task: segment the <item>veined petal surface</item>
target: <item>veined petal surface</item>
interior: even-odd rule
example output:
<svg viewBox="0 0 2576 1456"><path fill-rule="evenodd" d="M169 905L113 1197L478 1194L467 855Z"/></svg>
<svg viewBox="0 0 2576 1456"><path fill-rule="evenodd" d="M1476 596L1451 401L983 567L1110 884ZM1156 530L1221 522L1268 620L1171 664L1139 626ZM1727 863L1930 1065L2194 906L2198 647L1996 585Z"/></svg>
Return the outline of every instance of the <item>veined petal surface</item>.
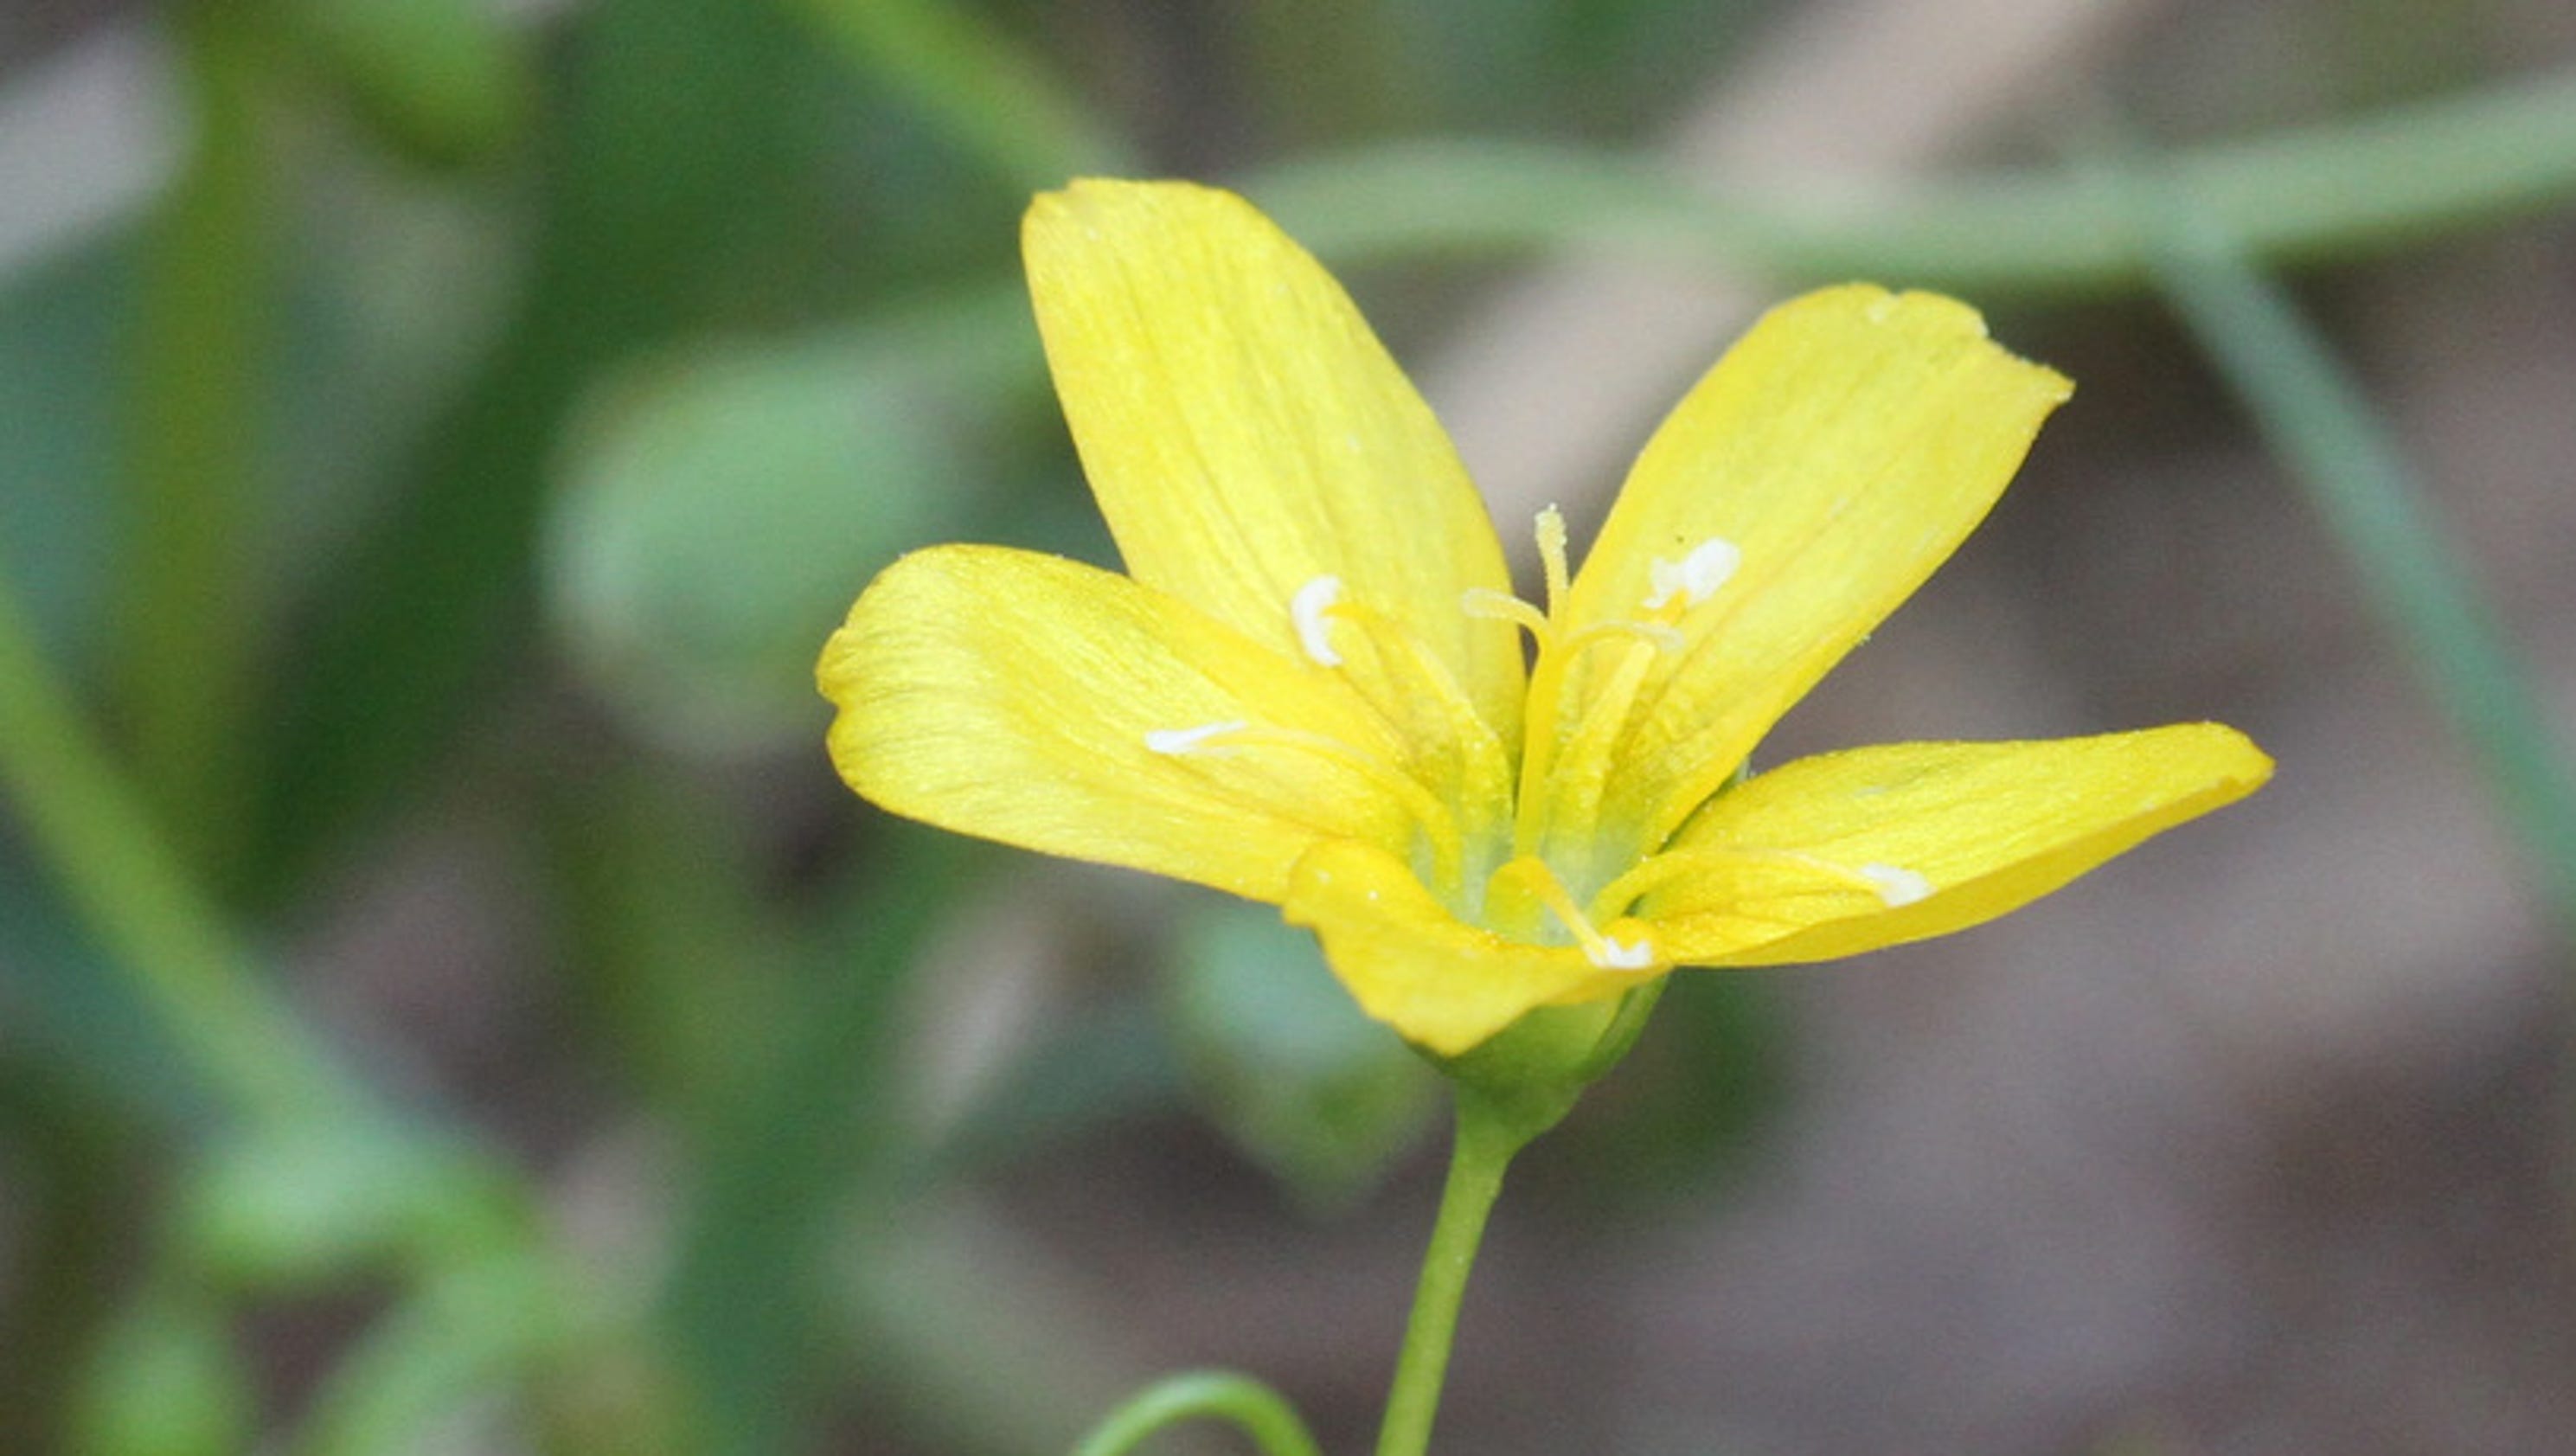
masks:
<svg viewBox="0 0 2576 1456"><path fill-rule="evenodd" d="M2250 794L2271 774L2271 760L2235 730L2214 724L2187 724L2134 732L2039 742L1899 744L1821 755L1789 763L1726 791L1693 819L1671 848L1682 871L1647 896L1639 912L1655 926L1658 952L1675 963L1707 966L1779 964L1830 959L1946 933L1995 918L2063 885L2158 832Z"/></svg>
<svg viewBox="0 0 2576 1456"><path fill-rule="evenodd" d="M1239 196L1187 184L1084 181L1031 205L1022 242L1037 317L1058 393L1087 475L1130 573L1293 658L1303 650L1290 605L1317 577L1337 577L1348 595L1407 625L1456 679L1505 745L1516 744L1522 667L1514 629L1460 610L1468 588L1509 591L1508 573L1493 527L1446 434L1337 283L1314 260Z"/></svg>
<svg viewBox="0 0 2576 1456"><path fill-rule="evenodd" d="M1043 852L1141 869L1276 903L1286 892L1290 868L1320 838L1352 838L1401 847L1412 831L1401 804L1345 756L1296 749L1230 750L1220 735L1186 746L1190 730L1237 724L1394 760L1401 752L1380 719L1334 676L1310 671L1174 598L1118 575L1051 556L996 547L948 546L911 554L887 569L861 596L821 657L817 685L839 709L828 743L842 777L879 806L935 825ZM1184 735L1184 751L1156 751L1148 735Z"/></svg>
<svg viewBox="0 0 2576 1456"><path fill-rule="evenodd" d="M1976 312L1948 298L1855 285L1822 290L1784 304L1761 319L1686 396L1643 451L1570 590L1570 626L1635 618L1659 590L1657 562L1669 573L1711 540L1733 548L1733 570L1676 624L1682 637L1644 686L1617 756L1621 777L1607 787L1603 818L1651 849L1722 784L1773 722L1945 560L1987 512L2024 457L2041 421L2072 389L2063 377L1992 344Z"/></svg>
<svg viewBox="0 0 2576 1456"><path fill-rule="evenodd" d="M1299 861L1282 911L1289 922L1313 929L1333 970L1365 1011L1415 1043L1447 1056L1465 1052L1539 1006L1613 997L1669 971L1668 964L1622 971L1595 966L1578 946L1522 943L1461 922L1437 901L1402 862L1375 846L1352 841L1325 841Z"/></svg>

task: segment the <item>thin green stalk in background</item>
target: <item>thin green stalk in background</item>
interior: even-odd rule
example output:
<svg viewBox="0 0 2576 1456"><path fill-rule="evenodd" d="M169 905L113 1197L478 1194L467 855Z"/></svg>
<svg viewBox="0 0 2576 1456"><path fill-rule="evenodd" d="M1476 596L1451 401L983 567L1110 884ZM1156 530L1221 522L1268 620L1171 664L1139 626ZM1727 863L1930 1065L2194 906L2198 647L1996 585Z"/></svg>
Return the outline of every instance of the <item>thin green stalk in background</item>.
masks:
<svg viewBox="0 0 2576 1456"><path fill-rule="evenodd" d="M224 1251L261 1248L242 1268L281 1272L337 1252L392 1257L411 1279L364 1363L340 1369L316 1399L317 1451L357 1450L333 1433L392 1428L386 1410L424 1415L465 1400L488 1382L565 1360L572 1340L600 1341L616 1333L569 1310L539 1234L518 1212L515 1184L437 1129L395 1119L273 987L175 856L135 794L88 734L0 581L0 790L23 837L106 952L100 964L122 975L232 1123L217 1153L257 1158L262 1148L317 1149L323 1163L251 1164L252 1180L213 1184L252 1194L246 1206L208 1193L207 1174L225 1172L223 1156L197 1169L178 1252L224 1265ZM354 1174L374 1196L335 1197L308 1179L261 1176L262 1167L351 1176L350 1157L361 1159ZM459 1290L509 1317L452 1319ZM592 1449L638 1450L622 1435ZM239 1281L241 1268L210 1271Z"/></svg>
<svg viewBox="0 0 2576 1456"><path fill-rule="evenodd" d="M2229 219L2157 174L2132 168L2103 175L2098 190L2124 212L2167 300L2250 411L2269 445L2286 463L2356 571L2365 593L2403 645L2428 692L2467 748L2500 814L2536 861L2565 929L2576 929L2576 783L2530 678L2428 503L2428 494L2346 370L2283 292L2252 265ZM2576 142L2561 142L2559 152L2576 162Z"/></svg>
<svg viewBox="0 0 2576 1456"><path fill-rule="evenodd" d="M1433 254L1600 247L1692 265L1713 262L1796 280L1866 277L1995 296L2136 289L2151 282L2149 248L2116 199L2057 172L1998 173L1930 183L1821 184L1815 192L1739 188L1679 173L1646 157L1528 144L1456 141L1399 143L1279 166L1242 179L1243 189L1316 253L1338 264ZM2256 257L2274 260L2348 255L2551 207L2576 195L2576 76L2561 75L2261 137L2175 152L2165 164L2166 189Z"/></svg>
<svg viewBox="0 0 2576 1456"><path fill-rule="evenodd" d="M892 1203L904 1137L896 1079L905 1020L898 1009L920 963L920 946L955 905L967 852L952 838L929 839L906 828L889 830L879 871L827 934L801 948L800 965L763 1036L770 1058L708 1113L692 1177L680 1200L662 1321L699 1383L711 1420L700 1450L711 1456L745 1456L791 1448L807 1433L820 1380L817 1358L838 1220L881 1218Z"/></svg>
<svg viewBox="0 0 2576 1456"><path fill-rule="evenodd" d="M45 662L5 582L0 584L0 785L28 842L119 970L125 973L206 1081L238 1114L281 1121L311 1116L342 1105L349 1084L235 941L141 801L85 729L64 686Z"/></svg>
<svg viewBox="0 0 2576 1456"><path fill-rule="evenodd" d="M881 83L895 89L1008 183L1027 192L1058 185L1075 174L1124 172L1134 165L1123 145L1045 67L1038 56L968 7L936 0L787 0L787 9L801 12L848 58Z"/></svg>
<svg viewBox="0 0 2576 1456"><path fill-rule="evenodd" d="M400 468L395 497L329 561L305 608L310 617L269 711L261 840L249 878L255 898L274 903L411 788L489 688L495 664L528 644L534 546L561 435L572 407L612 364L706 324L722 283L772 265L760 249L812 206L795 181L799 134L782 74L798 63L808 38L762 5L706 5L697 0L601 0L578 8L558 35L566 78L549 111L523 303L507 332ZM688 98L688 124L671 124L673 97Z"/></svg>
<svg viewBox="0 0 2576 1456"><path fill-rule="evenodd" d="M250 539L259 508L261 411L270 305L269 189L259 125L261 80L253 37L243 34L243 6L197 3L174 8L179 87L190 126L190 153L147 236L141 270L140 306L127 341L132 373L126 408L125 552L118 683L140 785L197 876L228 871L249 816L250 760L241 741L258 620Z"/></svg>
<svg viewBox="0 0 2576 1456"><path fill-rule="evenodd" d="M1268 1386L1241 1374L1221 1371L1193 1371L1173 1375L1138 1393L1111 1413L1075 1450L1074 1456L1125 1456L1155 1432L1200 1417L1230 1422L1242 1431L1264 1456L1320 1456L1320 1450L1292 1406Z"/></svg>
<svg viewBox="0 0 2576 1456"><path fill-rule="evenodd" d="M1342 268L1447 255L1513 255L1560 250L1663 260L1683 269L1736 268L1806 282L1858 277L1955 289L1984 298L2143 288L2153 280L2150 250L2115 197L2063 172L1998 173L1867 189L1832 199L1716 189L1632 155L1507 142L1412 142L1351 150L1260 170L1231 181L1329 263ZM2270 136L2178 152L2167 159L2167 189L2225 228L2245 257L2267 261L2344 256L2540 211L2576 199L2576 77L2558 77ZM914 336L943 340L956 359L922 367L969 370L978 389L1039 388L1044 373L1019 283L961 289L941 300L834 327L855 356Z"/></svg>

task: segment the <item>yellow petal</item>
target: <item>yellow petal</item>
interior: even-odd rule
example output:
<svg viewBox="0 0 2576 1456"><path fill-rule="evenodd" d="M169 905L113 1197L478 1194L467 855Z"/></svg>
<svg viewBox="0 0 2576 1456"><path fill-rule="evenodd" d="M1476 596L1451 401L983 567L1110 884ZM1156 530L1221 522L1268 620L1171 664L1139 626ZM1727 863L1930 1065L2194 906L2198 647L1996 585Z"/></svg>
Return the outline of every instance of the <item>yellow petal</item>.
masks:
<svg viewBox="0 0 2576 1456"><path fill-rule="evenodd" d="M839 710L828 743L842 777L880 807L952 830L1058 855L1138 868L1276 903L1300 854L1322 837L1408 844L1412 827L1399 800L1354 761L1399 753L1384 727L1337 679L1305 670L1177 600L1117 575L1049 556L994 547L946 546L904 557L873 582L824 649L817 684ZM1255 726L1274 735L1301 735L1323 747L1226 747L1221 735L1192 745L1190 731L1223 724Z"/></svg>
<svg viewBox="0 0 2576 1456"><path fill-rule="evenodd" d="M1022 230L1027 272L1053 378L1088 478L1130 572L1289 656L1303 652L1291 604L1317 577L1338 577L1347 598L1409 625L1508 746L1516 744L1522 659L1513 628L1460 610L1466 589L1509 590L1505 564L1493 528L1447 436L1339 286L1320 265L1239 196L1187 184L1085 181L1035 200Z"/></svg>
<svg viewBox="0 0 2576 1456"><path fill-rule="evenodd" d="M1997 917L2062 885L2154 834L2242 797L2269 779L2272 762L2239 732L2215 724L2185 724L2138 732L2042 742L1891 745L1807 758L1753 778L1710 803L1673 845L1675 877L1647 895L1640 913L1654 926L1658 952L1680 965L1753 965L1825 960L1957 930Z"/></svg>
<svg viewBox="0 0 2576 1456"><path fill-rule="evenodd" d="M1320 843L1298 863L1283 910L1288 921L1315 930L1327 960L1362 1008L1415 1043L1446 1056L1465 1052L1539 1006L1615 997L1669 969L1663 964L1629 971L1598 968L1576 946L1543 946L1518 942L1458 921L1401 862L1374 846L1351 841ZM1623 922L1608 929L1632 934L1637 927Z"/></svg>
<svg viewBox="0 0 2576 1456"><path fill-rule="evenodd" d="M1702 547L1734 560L1731 572L1679 621L1683 643L1667 651L1640 693L1603 818L1654 846L1728 778L1763 732L1942 562L1985 514L2023 458L2041 420L2072 388L2056 373L2017 359L1989 341L1978 314L1947 298L1854 285L1815 292L1774 309L1737 343L1665 421L1640 457L1570 591L1571 626L1634 618Z"/></svg>

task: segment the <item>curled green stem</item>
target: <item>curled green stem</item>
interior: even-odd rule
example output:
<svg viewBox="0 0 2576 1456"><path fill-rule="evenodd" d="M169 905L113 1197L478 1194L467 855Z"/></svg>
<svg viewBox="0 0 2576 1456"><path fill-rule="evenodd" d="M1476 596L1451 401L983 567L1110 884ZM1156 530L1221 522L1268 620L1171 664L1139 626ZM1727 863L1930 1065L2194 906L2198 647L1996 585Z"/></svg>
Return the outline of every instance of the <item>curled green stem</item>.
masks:
<svg viewBox="0 0 2576 1456"><path fill-rule="evenodd" d="M1243 1431L1265 1456L1320 1456L1320 1449L1293 1407L1273 1389L1248 1376L1228 1371L1193 1371L1173 1375L1145 1389L1111 1412L1075 1450L1074 1456L1124 1456L1159 1431L1192 1419L1204 1418L1228 1421Z"/></svg>

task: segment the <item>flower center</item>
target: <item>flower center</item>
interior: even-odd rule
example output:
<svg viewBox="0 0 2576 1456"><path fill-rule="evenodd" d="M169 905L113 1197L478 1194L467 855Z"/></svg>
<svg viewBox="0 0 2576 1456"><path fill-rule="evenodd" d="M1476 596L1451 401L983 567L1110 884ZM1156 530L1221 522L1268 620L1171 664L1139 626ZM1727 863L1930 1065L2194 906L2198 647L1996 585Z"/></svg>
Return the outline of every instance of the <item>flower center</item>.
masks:
<svg viewBox="0 0 2576 1456"><path fill-rule="evenodd" d="M1654 559L1634 616L1568 626L1567 530L1562 515L1551 506L1535 522L1545 586L1544 608L1496 591L1469 590L1459 604L1470 617L1511 622L1529 633L1535 646L1525 695L1524 746L1517 766L1445 661L1409 625L1346 591L1341 578L1322 574L1302 584L1285 607L1304 659L1346 681L1405 748L1398 758L1311 732L1239 720L1163 728L1145 735L1146 746L1160 755L1213 758L1246 753L1308 754L1355 773L1385 793L1416 826L1416 873L1462 918L1517 937L1577 944L1604 969L1644 969L1655 961L1651 942L1640 934L1623 941L1600 931L1643 893L1640 847L1603 831L1601 806L1640 697L1685 642L1681 621L1723 588L1741 561L1738 548L1723 539L1705 539L1677 560ZM1886 881L1892 898L1909 888L1902 879Z"/></svg>
<svg viewBox="0 0 2576 1456"><path fill-rule="evenodd" d="M1645 970L1657 964L1652 938L1641 933L1628 942L1606 935L1596 926L1596 918L1582 909L1547 862L1529 855L1512 859L1496 871L1488 887L1488 917L1522 922L1503 926L1504 931L1532 939L1541 938L1531 908L1545 911L1583 950L1589 962L1606 970Z"/></svg>
<svg viewBox="0 0 2576 1456"><path fill-rule="evenodd" d="M1512 780L1508 752L1446 663L1409 624L1346 592L1341 578L1323 574L1304 583L1285 605L1298 649L1307 660L1344 681L1390 730L1387 740L1405 746L1396 756L1315 733L1238 720L1158 729L1146 734L1147 748L1175 756L1289 752L1322 758L1361 775L1402 808L1415 827L1414 868L1426 884L1464 918L1476 912L1473 901L1501 853Z"/></svg>
<svg viewBox="0 0 2576 1456"><path fill-rule="evenodd" d="M1526 712L1526 744L1520 768L1513 840L1514 855L1540 857L1580 889L1595 888L1624 868L1638 846L1606 844L1600 817L1603 798L1619 762L1618 751L1643 690L1686 640L1678 626L1687 613L1713 597L1734 574L1742 556L1735 544L1714 536L1699 543L1677 562L1657 557L1649 564L1649 590L1635 616L1565 627L1569 583L1566 526L1553 506L1541 512L1535 525L1546 590L1546 609L1494 593L1470 592L1462 605L1472 615L1511 621L1529 631L1535 645Z"/></svg>

